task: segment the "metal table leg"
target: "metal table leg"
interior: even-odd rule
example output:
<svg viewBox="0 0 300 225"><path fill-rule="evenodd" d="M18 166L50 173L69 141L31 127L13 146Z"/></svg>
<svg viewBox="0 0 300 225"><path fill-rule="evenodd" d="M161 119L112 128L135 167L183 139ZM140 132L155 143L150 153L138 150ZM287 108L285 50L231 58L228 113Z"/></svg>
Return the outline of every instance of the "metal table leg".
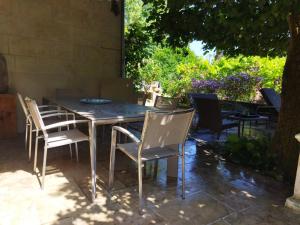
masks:
<svg viewBox="0 0 300 225"><path fill-rule="evenodd" d="M245 122L246 121L242 120L242 127L241 136L243 137L244 136L244 132Z"/></svg>
<svg viewBox="0 0 300 225"><path fill-rule="evenodd" d="M93 200L93 203L96 198L96 148L96 126L94 122L95 121L90 121L89 124L89 135L90 151L91 169L92 188L92 202Z"/></svg>

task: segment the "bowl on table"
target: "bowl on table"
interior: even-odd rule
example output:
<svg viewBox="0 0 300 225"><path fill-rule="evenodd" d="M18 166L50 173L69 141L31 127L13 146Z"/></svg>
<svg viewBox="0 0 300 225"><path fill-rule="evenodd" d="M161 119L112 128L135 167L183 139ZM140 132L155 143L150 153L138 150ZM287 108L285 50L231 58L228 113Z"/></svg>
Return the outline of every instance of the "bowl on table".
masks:
<svg viewBox="0 0 300 225"><path fill-rule="evenodd" d="M84 98L80 100L81 103L88 104L96 104L94 105L107 104L112 102L112 101L108 99L96 98Z"/></svg>

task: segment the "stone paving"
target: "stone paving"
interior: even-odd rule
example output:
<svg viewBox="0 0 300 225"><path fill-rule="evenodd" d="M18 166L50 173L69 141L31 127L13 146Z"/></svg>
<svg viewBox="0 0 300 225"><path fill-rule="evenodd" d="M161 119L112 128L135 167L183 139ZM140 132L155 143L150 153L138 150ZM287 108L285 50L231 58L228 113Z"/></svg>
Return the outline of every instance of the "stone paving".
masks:
<svg viewBox="0 0 300 225"><path fill-rule="evenodd" d="M285 200L292 192L288 185L276 181L271 178L262 176L255 172L226 162L218 158L205 145L198 148L194 140L189 140L186 144L186 200L181 200L181 177L179 172L178 180L166 177L166 161L160 159L158 173L156 177L151 176L151 164L147 166L147 176L144 180L144 196L146 200L146 212L141 216L138 211L137 172L134 164L120 153L116 157L116 178L112 198L108 198L107 188L108 178L108 148L103 146L98 153L97 168L97 198L95 203L91 203L89 190L90 174L89 154L88 146L80 145L80 162L70 159L68 148L63 148L49 151L45 190L40 189L39 175L32 174L32 162L28 162L24 146L23 135L13 140L0 141L0 225L21 224L31 225L44 224L50 225L115 224L212 224L216 225L241 224L288 224L293 225L300 224L300 215L283 207ZM38 165L41 170L41 151Z"/></svg>

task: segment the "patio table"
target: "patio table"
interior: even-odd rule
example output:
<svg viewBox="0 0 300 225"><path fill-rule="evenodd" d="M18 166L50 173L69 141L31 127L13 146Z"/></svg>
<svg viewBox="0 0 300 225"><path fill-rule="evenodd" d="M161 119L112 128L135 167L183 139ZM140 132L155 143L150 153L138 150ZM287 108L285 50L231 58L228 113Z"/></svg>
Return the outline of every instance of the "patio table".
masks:
<svg viewBox="0 0 300 225"><path fill-rule="evenodd" d="M241 115L230 115L228 118L232 120L235 120L239 122L239 126L241 126L241 136L244 136L244 130L246 121L247 123L248 121L250 126L249 133L251 136L251 126L252 122L265 121L266 123L266 128L268 125L269 117L266 116L256 115L252 117L249 117Z"/></svg>
<svg viewBox="0 0 300 225"><path fill-rule="evenodd" d="M158 110L153 107L149 107L135 104L123 103L117 103L113 102L106 104L89 104L81 103L79 98L56 98L54 99L48 99L49 101L62 107L72 112L89 120L89 126L90 148L91 167L92 185L92 200L94 201L96 197L96 148L97 150L96 141L97 133L96 126L101 125L115 124L123 122L134 122L143 121L147 110ZM169 163L168 168L172 168L172 170L176 170L176 166L172 165ZM176 164L177 160L175 162L171 164Z"/></svg>

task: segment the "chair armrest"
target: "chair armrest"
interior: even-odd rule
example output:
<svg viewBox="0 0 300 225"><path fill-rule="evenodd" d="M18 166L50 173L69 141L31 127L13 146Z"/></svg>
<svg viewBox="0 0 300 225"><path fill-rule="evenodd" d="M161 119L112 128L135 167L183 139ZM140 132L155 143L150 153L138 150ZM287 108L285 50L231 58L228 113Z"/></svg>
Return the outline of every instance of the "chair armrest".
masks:
<svg viewBox="0 0 300 225"><path fill-rule="evenodd" d="M140 141L136 136L126 129L122 127L118 126L113 126L112 129L112 131L117 131L122 133L126 135L136 143L139 143Z"/></svg>
<svg viewBox="0 0 300 225"><path fill-rule="evenodd" d="M267 105L265 106L259 106L256 108L256 112L259 113L267 113L276 115L274 114L277 113L278 113L275 107Z"/></svg>
<svg viewBox="0 0 300 225"><path fill-rule="evenodd" d="M40 116L44 119L45 118L47 118L57 116L73 116L73 120L75 120L75 114L73 113L69 113L65 111L53 111L56 113L54 113L43 115Z"/></svg>
<svg viewBox="0 0 300 225"><path fill-rule="evenodd" d="M87 123L90 121L86 120L70 120L66 121L60 122L52 124L51 124L47 126L45 126L46 131L47 130L60 127L74 124L83 123Z"/></svg>
<svg viewBox="0 0 300 225"><path fill-rule="evenodd" d="M257 110L262 109L275 109L275 107L274 106L270 106L266 105L267 106L259 106L258 105Z"/></svg>
<svg viewBox="0 0 300 225"><path fill-rule="evenodd" d="M54 110L42 111L40 113L41 115L50 114L60 112L68 112L66 110L62 110L56 109L58 110Z"/></svg>

